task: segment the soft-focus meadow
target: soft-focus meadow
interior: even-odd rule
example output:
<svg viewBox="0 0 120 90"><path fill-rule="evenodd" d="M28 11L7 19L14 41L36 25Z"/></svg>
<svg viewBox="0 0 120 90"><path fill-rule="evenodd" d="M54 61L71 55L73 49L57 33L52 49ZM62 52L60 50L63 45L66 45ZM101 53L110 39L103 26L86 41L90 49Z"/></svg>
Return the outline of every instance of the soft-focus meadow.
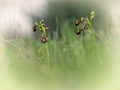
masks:
<svg viewBox="0 0 120 90"><path fill-rule="evenodd" d="M26 6L28 5L28 7L23 7L21 5L23 1L19 2L17 0L13 0L11 3L7 1L3 3L8 5L10 3L12 6L12 3L16 4L14 12L10 14L10 18L8 14L8 20L3 16L0 28L3 33L1 34L0 39L0 90L119 90L120 88L119 86L120 82L119 77L120 73L119 68L120 59L119 54L120 50L119 45L119 23L117 23L118 18L119 14L114 12L118 12L115 7L109 11L105 12L108 7L104 6L103 2L103 7L99 5L99 8L97 8L98 3L100 3L96 1L90 2L90 6L86 0L86 2L82 2L82 6L80 6L80 11L75 9L79 4L75 6L75 5L64 3L66 1L61 1L61 3L56 1L52 1L48 3L46 1L41 4L44 8L44 4L49 7L46 11L45 16L40 13L44 9L39 9L39 4L40 4L39 0L27 2ZM74 29L74 23L76 19L82 16L89 17L91 10L94 10L96 14L93 26L95 30L95 34L85 33L81 33L80 35L76 35L76 31ZM45 19L46 24L50 27L47 34L49 39L48 42L48 52L46 49L46 44L41 43L39 39L41 35L41 31L32 32L32 27L35 21L40 21L38 20ZM3 14L10 10L4 11L3 10ZM38 10L38 14L36 11L33 10ZM23 16L23 22L21 21ZM89 6L84 6L87 4ZM3 0L1 0L2 4ZM75 4L75 2L71 2ZM16 5L20 5L19 7Z"/></svg>

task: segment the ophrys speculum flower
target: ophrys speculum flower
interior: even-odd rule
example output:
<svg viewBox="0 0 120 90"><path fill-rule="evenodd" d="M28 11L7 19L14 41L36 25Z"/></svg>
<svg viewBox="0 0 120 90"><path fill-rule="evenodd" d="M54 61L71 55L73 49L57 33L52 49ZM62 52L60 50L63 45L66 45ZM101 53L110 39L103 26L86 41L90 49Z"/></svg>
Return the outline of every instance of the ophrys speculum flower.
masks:
<svg viewBox="0 0 120 90"><path fill-rule="evenodd" d="M36 22L33 27L33 32L34 32L38 29L41 31L42 35L40 39L40 40L42 43L46 43L48 40L47 33L46 33L48 29L48 28L44 22L44 20L42 20L38 23Z"/></svg>
<svg viewBox="0 0 120 90"><path fill-rule="evenodd" d="M79 35L80 35L81 32L85 33L85 31L89 29L89 30L92 29L93 29L93 21L95 16L95 12L93 10L90 15L90 18L81 17L81 18L75 21L75 24L76 28L75 26L76 34Z"/></svg>

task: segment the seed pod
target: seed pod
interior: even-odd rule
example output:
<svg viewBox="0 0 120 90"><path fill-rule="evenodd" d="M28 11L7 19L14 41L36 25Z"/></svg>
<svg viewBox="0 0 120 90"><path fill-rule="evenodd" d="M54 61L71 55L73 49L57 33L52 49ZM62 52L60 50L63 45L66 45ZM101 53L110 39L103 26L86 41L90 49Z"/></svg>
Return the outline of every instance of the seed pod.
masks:
<svg viewBox="0 0 120 90"><path fill-rule="evenodd" d="M77 20L75 22L76 27L77 26L81 23Z"/></svg>
<svg viewBox="0 0 120 90"><path fill-rule="evenodd" d="M48 40L49 39L45 37L41 37L40 40L42 43L46 43Z"/></svg>
<svg viewBox="0 0 120 90"><path fill-rule="evenodd" d="M82 32L79 30L77 30L76 33L78 35Z"/></svg>

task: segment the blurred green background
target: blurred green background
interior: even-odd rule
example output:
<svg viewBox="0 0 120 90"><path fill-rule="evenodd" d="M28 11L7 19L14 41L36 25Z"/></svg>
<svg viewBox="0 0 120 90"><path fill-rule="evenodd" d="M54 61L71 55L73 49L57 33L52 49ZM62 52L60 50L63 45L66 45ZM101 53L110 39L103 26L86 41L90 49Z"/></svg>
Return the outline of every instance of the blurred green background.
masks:
<svg viewBox="0 0 120 90"><path fill-rule="evenodd" d="M1 43L1 51L3 50L5 53L4 59L6 60L5 63L7 66L2 67L0 76L0 80L1 90L112 90L116 87L113 85L113 81L117 82L118 75L116 78L113 78L114 74L114 69L113 61L115 56L119 59L115 51L115 46L114 42L116 42L113 38L110 30L111 26L111 19L105 8L101 6L94 2L82 1L81 2L77 1L59 1L48 1L47 14L44 16L37 16L31 15L33 24L37 21L39 22L43 18L48 27L49 25L49 30L47 34L49 39L48 42L48 51L46 51L46 45L40 42L39 39L42 33L39 31L32 33L34 35L26 36L19 35L16 39L13 34L10 35L6 34L5 37L6 41L3 45L3 47ZM81 33L78 37L74 29L74 24L75 20L81 17L89 17L91 11L95 11L95 19L93 24L96 34L92 36L88 33L85 34ZM120 90L118 88L113 90ZM49 57L47 53L48 53L49 52ZM42 12L38 12L38 14L40 13Z"/></svg>

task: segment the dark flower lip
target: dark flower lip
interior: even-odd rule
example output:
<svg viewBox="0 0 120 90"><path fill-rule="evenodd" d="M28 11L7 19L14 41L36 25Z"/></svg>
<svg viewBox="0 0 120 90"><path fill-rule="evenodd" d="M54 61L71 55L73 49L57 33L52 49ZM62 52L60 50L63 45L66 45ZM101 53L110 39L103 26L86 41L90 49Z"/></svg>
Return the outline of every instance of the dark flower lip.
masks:
<svg viewBox="0 0 120 90"><path fill-rule="evenodd" d="M39 23L35 22L33 28L33 32L35 32L37 30L38 24Z"/></svg>
<svg viewBox="0 0 120 90"><path fill-rule="evenodd" d="M78 35L82 32L79 30L77 30L76 33Z"/></svg>
<svg viewBox="0 0 120 90"><path fill-rule="evenodd" d="M33 27L33 31L34 33L37 29L36 30L37 26L35 24Z"/></svg>
<svg viewBox="0 0 120 90"><path fill-rule="evenodd" d="M75 22L76 27L77 26L81 23L77 20Z"/></svg>
<svg viewBox="0 0 120 90"><path fill-rule="evenodd" d="M37 31L35 30L37 29L33 29L33 32Z"/></svg>

